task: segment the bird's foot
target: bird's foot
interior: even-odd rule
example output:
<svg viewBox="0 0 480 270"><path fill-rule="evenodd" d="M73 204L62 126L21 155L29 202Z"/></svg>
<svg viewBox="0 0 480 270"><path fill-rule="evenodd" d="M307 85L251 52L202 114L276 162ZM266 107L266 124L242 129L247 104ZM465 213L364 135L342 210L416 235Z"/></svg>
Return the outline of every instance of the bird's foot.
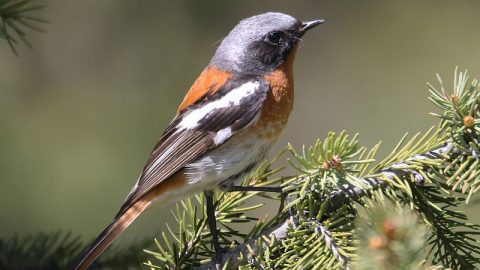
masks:
<svg viewBox="0 0 480 270"><path fill-rule="evenodd" d="M213 199L213 191L205 191L204 194L206 198L207 214L207 220L208 224L212 237L213 246L215 253L215 268L219 270L221 268L222 260L222 251L219 242L218 237L218 233L216 221L215 211L215 207Z"/></svg>
<svg viewBox="0 0 480 270"><path fill-rule="evenodd" d="M244 192L248 191L257 192L268 192L279 193L283 193L283 191L281 187L267 187L249 186L228 186L230 187L226 187L226 191L229 192Z"/></svg>

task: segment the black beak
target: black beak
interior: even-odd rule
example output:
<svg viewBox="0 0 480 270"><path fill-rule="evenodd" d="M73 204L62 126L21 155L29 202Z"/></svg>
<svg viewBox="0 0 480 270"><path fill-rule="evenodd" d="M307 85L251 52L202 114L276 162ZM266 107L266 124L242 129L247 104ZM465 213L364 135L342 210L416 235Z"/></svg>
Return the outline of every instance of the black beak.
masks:
<svg viewBox="0 0 480 270"><path fill-rule="evenodd" d="M300 34L301 35L305 34L307 31L325 22L327 20L323 19L318 19L320 20L315 20L306 22L302 22L302 25L299 30Z"/></svg>

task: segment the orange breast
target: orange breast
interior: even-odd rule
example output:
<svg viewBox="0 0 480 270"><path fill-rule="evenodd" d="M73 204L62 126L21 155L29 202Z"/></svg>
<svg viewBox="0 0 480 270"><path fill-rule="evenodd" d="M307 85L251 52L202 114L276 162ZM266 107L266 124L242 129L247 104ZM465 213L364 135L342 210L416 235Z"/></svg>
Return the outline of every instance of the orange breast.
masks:
<svg viewBox="0 0 480 270"><path fill-rule="evenodd" d="M293 51L286 61L279 67L277 69L266 75L263 77L270 83L270 90L267 95L267 98L261 112L260 119L252 128L256 130L260 136L271 139L275 139L279 135L286 125L290 114L293 108L294 96L293 65L295 55L295 51Z"/></svg>

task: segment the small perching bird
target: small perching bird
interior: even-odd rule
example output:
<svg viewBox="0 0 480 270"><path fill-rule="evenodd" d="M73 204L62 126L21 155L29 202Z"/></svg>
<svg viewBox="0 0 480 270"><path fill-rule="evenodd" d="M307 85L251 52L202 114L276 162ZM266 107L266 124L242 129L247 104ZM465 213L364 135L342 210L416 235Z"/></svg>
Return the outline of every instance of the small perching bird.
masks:
<svg viewBox="0 0 480 270"><path fill-rule="evenodd" d="M75 269L87 269L93 262L111 243L120 234L146 209L155 201L165 204L172 201L181 199L193 193L205 192L210 229L212 233L215 251L219 254L220 250L218 242L212 195L213 190L219 187L226 191L241 190L260 190L255 187L238 187L234 184L258 165L263 159L286 125L288 118L293 106L293 65L296 49L306 31L324 22L320 20L304 22L285 14L270 12L244 19L238 23L221 43L209 64L195 81L179 107L176 115L154 148L138 180L112 222L85 251ZM269 191L268 187L261 190Z"/></svg>

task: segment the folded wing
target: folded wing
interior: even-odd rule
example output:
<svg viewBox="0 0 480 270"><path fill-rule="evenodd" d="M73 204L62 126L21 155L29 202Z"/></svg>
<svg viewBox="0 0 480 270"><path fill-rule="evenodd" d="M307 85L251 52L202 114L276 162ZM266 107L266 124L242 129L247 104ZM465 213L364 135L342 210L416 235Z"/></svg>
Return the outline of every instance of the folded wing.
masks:
<svg viewBox="0 0 480 270"><path fill-rule="evenodd" d="M168 177L172 175L191 161L222 144L237 132L255 121L266 98L269 89L267 83L261 79L231 79L213 94L203 96L199 101L183 110L171 123L152 152L137 183L128 196L119 214L126 209L153 188L164 181L168 181Z"/></svg>

